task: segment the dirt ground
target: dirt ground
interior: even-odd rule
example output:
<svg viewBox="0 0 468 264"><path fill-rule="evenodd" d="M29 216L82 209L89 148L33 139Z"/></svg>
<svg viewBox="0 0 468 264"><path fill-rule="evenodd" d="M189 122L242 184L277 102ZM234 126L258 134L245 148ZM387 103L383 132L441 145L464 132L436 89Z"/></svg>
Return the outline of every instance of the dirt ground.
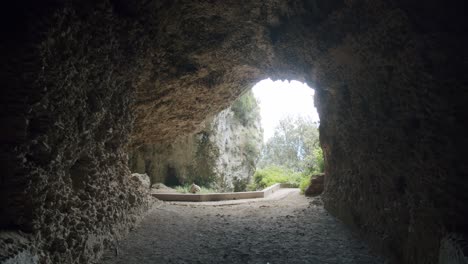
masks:
<svg viewBox="0 0 468 264"><path fill-rule="evenodd" d="M269 198L238 201L197 203L163 202L143 220L139 228L135 230L124 240L119 243L118 247L105 253L102 263L144 263L261 263L265 264L294 263L354 263L364 264L385 263L384 260L370 253L367 245L354 236L344 225L326 212L320 198L306 198L296 189L282 189Z"/></svg>

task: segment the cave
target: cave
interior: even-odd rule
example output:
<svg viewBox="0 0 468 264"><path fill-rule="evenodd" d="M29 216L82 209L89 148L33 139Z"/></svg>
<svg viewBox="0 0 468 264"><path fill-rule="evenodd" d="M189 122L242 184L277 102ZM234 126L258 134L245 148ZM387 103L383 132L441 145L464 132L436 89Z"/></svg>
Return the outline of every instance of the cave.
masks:
<svg viewBox="0 0 468 264"><path fill-rule="evenodd" d="M320 142L325 158L325 190L323 196L326 209L369 242L374 248L397 263L453 263L454 254L466 260L463 249L468 233L468 187L466 158L467 140L464 125L468 95L467 61L468 33L464 0L442 1L287 0L239 2L213 1L100 0L96 1L27 1L4 3L1 12L1 103L0 120L4 126L0 131L1 148L0 209L0 262L13 263L92 263L98 261L104 248L126 235L142 218L151 205L149 193L130 177L128 157L135 150L149 144L167 144L179 136L196 131L205 119L219 112L259 81L266 78L300 80L316 88L315 101L320 117Z"/></svg>

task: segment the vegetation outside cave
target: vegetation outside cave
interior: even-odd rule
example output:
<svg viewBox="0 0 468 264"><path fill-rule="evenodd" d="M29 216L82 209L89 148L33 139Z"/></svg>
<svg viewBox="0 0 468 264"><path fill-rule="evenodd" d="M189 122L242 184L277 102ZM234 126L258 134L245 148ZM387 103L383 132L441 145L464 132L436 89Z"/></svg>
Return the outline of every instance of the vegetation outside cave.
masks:
<svg viewBox="0 0 468 264"><path fill-rule="evenodd" d="M292 187L300 187L303 191L309 184L312 175L323 172L324 166L322 151L319 144L318 117L314 119L306 115L285 115L278 123L274 129L273 135L269 137L265 143L259 138L254 135L256 130L263 130L263 124L259 124L262 109L259 98L258 99L251 89L235 101L229 109L233 117L224 121L230 122L222 131L213 130L214 124L209 131L202 132L198 138L196 157L187 177L182 181L183 185L176 188L179 192L187 193L192 182L202 187L202 192L213 192L259 190L276 183L287 183ZM231 156L233 151L242 157L242 163L235 166L247 168L241 176L230 173L226 170L221 170L217 167L218 159L227 153ZM236 135L241 134L242 140L230 141L234 146L221 147L216 137L225 137L227 126ZM275 108L281 109L296 104L301 99L285 99L281 96L282 101L276 102ZM312 95L306 103L313 106ZM313 90L303 83L309 93ZM293 86L289 91L295 91ZM308 96L298 95L303 98Z"/></svg>
<svg viewBox="0 0 468 264"><path fill-rule="evenodd" d="M265 130L264 136L266 141L259 160L253 182L248 189L261 189L277 182L287 183L292 187L301 187L302 192L309 185L311 177L324 171L323 153L319 143L319 132L318 128L319 120L318 114L314 104L314 90L306 84L298 81L284 81L267 79L258 83L253 89L256 96L261 102L262 124Z"/></svg>
<svg viewBox="0 0 468 264"><path fill-rule="evenodd" d="M292 187L300 187L303 193L309 184L311 176L318 173L323 173L324 169L324 163L322 150L319 144L319 136L317 123L308 118L296 117L286 117L280 121L278 126L275 128L274 135L267 142L262 151L262 154L254 176L254 181L248 188L252 190L261 189L269 186L275 183L287 183Z"/></svg>

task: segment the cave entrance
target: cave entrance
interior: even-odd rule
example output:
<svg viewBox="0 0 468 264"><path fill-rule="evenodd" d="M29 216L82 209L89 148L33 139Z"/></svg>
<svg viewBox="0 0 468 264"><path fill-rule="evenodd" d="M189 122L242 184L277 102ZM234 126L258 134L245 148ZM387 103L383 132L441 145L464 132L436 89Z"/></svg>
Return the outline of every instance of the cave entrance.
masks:
<svg viewBox="0 0 468 264"><path fill-rule="evenodd" d="M302 191L309 185L311 175L315 175L324 171L323 153L319 143L319 116L314 104L314 90L305 83L293 80L277 81L266 79L257 83L252 89L260 107L261 121L263 132L263 146L254 176L254 183L257 189L263 188L275 182L282 183L288 183L293 187L301 187Z"/></svg>

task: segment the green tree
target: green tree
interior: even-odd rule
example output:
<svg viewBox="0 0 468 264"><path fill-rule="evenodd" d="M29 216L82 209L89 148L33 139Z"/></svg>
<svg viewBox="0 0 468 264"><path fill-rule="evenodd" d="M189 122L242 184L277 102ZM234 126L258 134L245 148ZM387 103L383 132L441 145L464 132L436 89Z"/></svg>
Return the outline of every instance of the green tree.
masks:
<svg viewBox="0 0 468 264"><path fill-rule="evenodd" d="M275 166L280 166L298 172L314 172L320 170L320 161L321 149L319 145L319 135L317 125L311 119L298 117L299 118L286 117L280 121L275 130L273 137L269 139L265 146L259 163L259 167L264 168L274 165Z"/></svg>

